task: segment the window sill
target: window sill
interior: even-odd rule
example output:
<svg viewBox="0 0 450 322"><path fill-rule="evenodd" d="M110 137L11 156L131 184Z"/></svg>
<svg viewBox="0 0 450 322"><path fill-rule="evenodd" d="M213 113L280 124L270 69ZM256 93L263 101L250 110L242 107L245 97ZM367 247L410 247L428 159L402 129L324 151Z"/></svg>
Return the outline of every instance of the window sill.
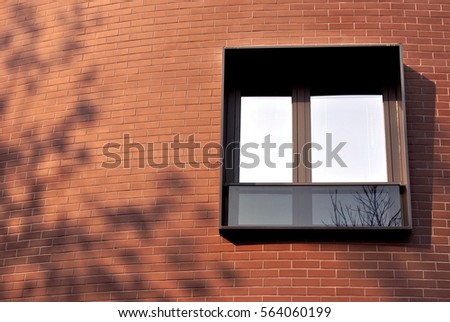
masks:
<svg viewBox="0 0 450 322"><path fill-rule="evenodd" d="M407 242L411 236L412 226L392 227L271 227L265 226L261 227L253 226L223 226L219 228L220 235L234 244L251 244L274 243L309 242L330 242L334 241L339 242Z"/></svg>

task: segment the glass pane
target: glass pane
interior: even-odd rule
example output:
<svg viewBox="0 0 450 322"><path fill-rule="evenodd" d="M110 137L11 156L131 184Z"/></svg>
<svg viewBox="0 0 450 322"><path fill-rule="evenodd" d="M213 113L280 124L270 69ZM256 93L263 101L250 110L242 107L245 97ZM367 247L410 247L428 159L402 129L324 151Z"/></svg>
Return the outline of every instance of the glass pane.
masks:
<svg viewBox="0 0 450 322"><path fill-rule="evenodd" d="M291 97L241 97L241 104L240 147L240 165L239 182L292 182L293 178L292 159L293 152L292 147L292 101Z"/></svg>
<svg viewBox="0 0 450 322"><path fill-rule="evenodd" d="M298 186L294 187L270 186L233 186L229 188L229 225L250 226L282 226L305 227L402 227L402 220L400 190L398 186L368 185L370 186Z"/></svg>
<svg viewBox="0 0 450 322"><path fill-rule="evenodd" d="M230 225L277 226L290 226L293 224L292 193L292 188L280 188L270 189L272 188L256 189L252 187L230 187L230 213L233 214L230 218Z"/></svg>
<svg viewBox="0 0 450 322"><path fill-rule="evenodd" d="M311 96L311 139L313 146L311 150L312 182L387 182L388 178L387 170L386 141L383 100L382 95L351 95L347 96Z"/></svg>
<svg viewBox="0 0 450 322"><path fill-rule="evenodd" d="M395 186L377 186L345 187L341 186L332 188L328 187L313 188L312 194L313 216L313 226L348 227L397 227L402 226L399 187Z"/></svg>

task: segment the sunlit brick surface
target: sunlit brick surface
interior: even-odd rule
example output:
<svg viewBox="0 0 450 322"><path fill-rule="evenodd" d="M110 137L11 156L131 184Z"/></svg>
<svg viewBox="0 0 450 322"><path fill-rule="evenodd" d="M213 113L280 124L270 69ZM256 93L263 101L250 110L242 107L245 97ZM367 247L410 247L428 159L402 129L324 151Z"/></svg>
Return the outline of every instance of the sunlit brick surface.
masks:
<svg viewBox="0 0 450 322"><path fill-rule="evenodd" d="M368 2L244 0L144 1L5 1L0 6L0 300L81 301L109 300L188 301L323 301L450 300L450 78L450 3L434 0ZM198 167L184 166L189 157L202 161L201 150L190 156L185 153L167 167L151 167L147 153L140 161L137 147L131 149L129 167L104 168L103 146L112 142L122 143L125 133L133 143L153 144L154 161L164 163L164 143L171 142L177 134L183 143L192 133L199 144L220 143L222 72L222 50L224 46L331 44L357 44L402 43L404 54L409 151L414 229L408 242L317 242L285 244L236 246L219 236L219 169L202 164ZM167 157L174 161L172 150Z"/></svg>

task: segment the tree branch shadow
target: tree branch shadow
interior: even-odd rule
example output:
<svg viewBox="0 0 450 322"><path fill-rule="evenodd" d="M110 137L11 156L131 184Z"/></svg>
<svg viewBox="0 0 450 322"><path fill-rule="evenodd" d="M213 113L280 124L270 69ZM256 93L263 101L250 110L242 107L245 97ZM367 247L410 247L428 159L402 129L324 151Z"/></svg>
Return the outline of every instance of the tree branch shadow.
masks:
<svg viewBox="0 0 450 322"><path fill-rule="evenodd" d="M171 301L183 298L205 299L214 292L214 280L224 280L232 286L238 278L232 268L225 263L212 263L206 272L202 257L206 246L175 224L174 215L180 211L171 209L177 204L164 196L164 202L158 202L159 195L151 199L148 206L134 205L132 201L107 207L97 194L80 194L80 206L88 210L66 210L62 205L72 180L95 161L88 143L81 145L74 142L78 129L95 129L98 115L102 108L91 95L90 88L101 76L99 69L93 65L83 67L83 72L72 85L77 101L68 105L65 114L54 122L51 131L40 133L42 122L34 121L34 115L26 109L27 105L13 100L15 93L24 93L23 102L31 102L42 90L43 80L51 79L52 71L62 69L68 70L83 52L84 44L81 37L87 28L96 28L101 18L85 20L82 6L75 5L67 12L63 10L55 16L58 26L63 29L65 37L57 40L57 50L45 56L39 49L40 40L49 31L41 20L36 6L31 3L22 2L7 6L11 14L8 23L15 28L0 31L0 51L6 54L0 69L9 79L0 90L0 123L15 136L0 135L0 249L4 250L0 256L0 268L3 275L0 285L0 300L46 301L143 300ZM174 196L183 196L191 182L174 169L164 178L157 179L171 181ZM190 221L214 222L209 216L211 209L208 205L196 207L190 214ZM177 231L177 235L171 237L170 246L160 234L167 231ZM10 120L20 115L24 116L19 131ZM60 200L56 206L48 199L49 191ZM64 160L70 161L66 167ZM21 262L20 268L15 264Z"/></svg>

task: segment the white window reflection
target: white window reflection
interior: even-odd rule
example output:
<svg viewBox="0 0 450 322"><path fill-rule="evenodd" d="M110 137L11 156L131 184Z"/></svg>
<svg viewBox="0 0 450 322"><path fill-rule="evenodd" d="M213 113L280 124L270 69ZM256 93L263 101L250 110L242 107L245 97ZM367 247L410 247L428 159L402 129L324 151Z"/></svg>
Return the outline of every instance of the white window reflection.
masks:
<svg viewBox="0 0 450 322"><path fill-rule="evenodd" d="M311 141L323 149L311 148L311 163L316 166L312 168L312 182L387 182L388 177L387 172L386 139L383 102L382 95L344 95L340 96L311 96ZM338 158L345 163L343 167L337 160ZM334 158L332 153L334 149L338 157ZM340 143L345 144L338 150Z"/></svg>
<svg viewBox="0 0 450 322"><path fill-rule="evenodd" d="M291 97L241 97L240 153L240 170L239 174L240 182L292 182L293 178L292 159L293 159L292 140L292 101Z"/></svg>

